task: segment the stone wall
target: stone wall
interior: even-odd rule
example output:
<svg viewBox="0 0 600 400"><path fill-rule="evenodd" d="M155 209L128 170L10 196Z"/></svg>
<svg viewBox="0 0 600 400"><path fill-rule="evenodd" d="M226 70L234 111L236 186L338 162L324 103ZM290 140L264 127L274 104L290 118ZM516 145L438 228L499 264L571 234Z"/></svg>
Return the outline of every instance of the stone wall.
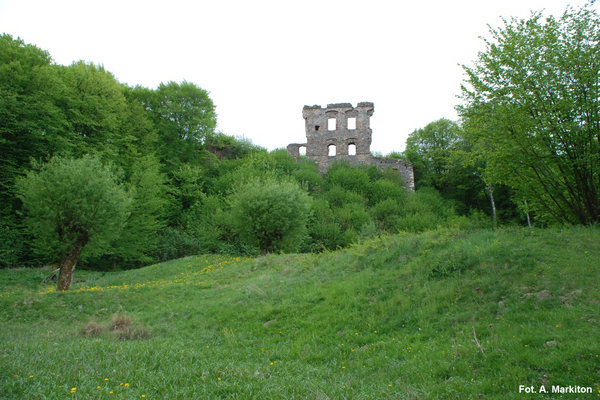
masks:
<svg viewBox="0 0 600 400"><path fill-rule="evenodd" d="M326 108L317 105L311 106L304 106L302 114L305 121L306 143L292 143L287 146L288 153L297 159L304 155L308 158L315 160L321 173L325 173L331 164L338 160L348 161L351 165L366 164L374 164L381 169L392 168L399 171L405 180L408 189L414 190L414 179L412 165L406 161L386 159L372 156L370 149L372 137L372 131L370 127L370 118L375 110L372 102L360 102L355 108L350 103L328 104ZM305 154L300 153L303 147Z"/></svg>

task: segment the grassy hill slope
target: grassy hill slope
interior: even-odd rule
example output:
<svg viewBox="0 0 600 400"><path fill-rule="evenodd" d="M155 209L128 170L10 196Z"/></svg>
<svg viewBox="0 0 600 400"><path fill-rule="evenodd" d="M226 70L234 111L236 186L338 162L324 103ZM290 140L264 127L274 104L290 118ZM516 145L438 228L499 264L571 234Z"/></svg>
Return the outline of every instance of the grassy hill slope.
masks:
<svg viewBox="0 0 600 400"><path fill-rule="evenodd" d="M548 398L598 398L600 383L600 230L595 228L571 228L562 230L537 230L517 229L475 232L443 231L386 237L332 253L300 255L275 255L251 259L211 256L190 257L131 271L103 273L77 270L72 291L60 294L40 281L50 272L46 269L0 270L0 398L187 399L205 398L260 399L502 399L523 398L518 385L545 387L551 393L552 385L593 387L594 394L548 394Z"/></svg>

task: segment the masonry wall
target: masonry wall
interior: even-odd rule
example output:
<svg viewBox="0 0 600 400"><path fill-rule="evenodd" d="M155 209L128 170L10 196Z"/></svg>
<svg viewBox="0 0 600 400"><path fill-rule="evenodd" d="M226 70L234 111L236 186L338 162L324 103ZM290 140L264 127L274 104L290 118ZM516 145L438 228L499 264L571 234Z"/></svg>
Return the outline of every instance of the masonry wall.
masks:
<svg viewBox="0 0 600 400"><path fill-rule="evenodd" d="M414 181L412 165L402 160L390 160L371 156L370 150L372 131L370 127L370 118L374 111L373 103L363 102L354 107L349 103L328 104L326 108L318 106L304 106L302 114L305 121L306 143L292 143L287 146L287 152L298 160L300 156L300 149L305 148L305 156L316 161L321 173L325 173L331 164L338 160L348 161L351 165L366 164L376 164L380 169L392 168L398 170L406 181L407 188L414 191Z"/></svg>

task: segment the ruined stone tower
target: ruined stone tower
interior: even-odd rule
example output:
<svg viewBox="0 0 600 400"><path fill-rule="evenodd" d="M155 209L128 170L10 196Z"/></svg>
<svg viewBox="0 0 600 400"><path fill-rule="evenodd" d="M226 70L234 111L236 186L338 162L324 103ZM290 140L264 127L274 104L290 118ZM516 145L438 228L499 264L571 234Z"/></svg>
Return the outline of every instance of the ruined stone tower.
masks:
<svg viewBox="0 0 600 400"><path fill-rule="evenodd" d="M360 102L355 108L350 103L328 104L326 108L317 105L311 106L304 106L302 114L305 121L305 128L307 141L303 144L294 143L287 146L287 152L298 160L302 156L315 160L321 173L325 173L331 164L337 160L347 160L351 165L366 164L374 164L381 169L391 168L400 172L406 183L407 189L414 190L414 179L412 165L404 160L390 159L372 156L370 149L372 134L370 126L370 118L375 110L372 102Z"/></svg>

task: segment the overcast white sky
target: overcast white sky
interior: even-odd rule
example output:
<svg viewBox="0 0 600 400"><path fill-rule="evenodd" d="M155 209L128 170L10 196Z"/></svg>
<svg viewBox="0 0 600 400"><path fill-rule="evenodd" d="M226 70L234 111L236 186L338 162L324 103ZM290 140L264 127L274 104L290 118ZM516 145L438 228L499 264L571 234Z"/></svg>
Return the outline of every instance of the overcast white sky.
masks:
<svg viewBox="0 0 600 400"><path fill-rule="evenodd" d="M0 0L0 30L49 51L56 63L67 65L78 59L102 64L123 83L154 88L162 82L188 80L209 91L218 112L218 129L229 135L243 136L270 150L305 140L301 110L304 105L369 101L375 103L375 112L371 120L373 135L372 151L386 154L404 149L406 137L414 130L442 117L456 119L455 107L463 75L460 64L470 64L484 47L480 36L488 36L487 24L499 26L503 17L528 17L533 9L560 16L569 2L554 0L456 0L452 1L308 0L295 1L239 0L182 1L76 0ZM582 6L586 0L571 0L570 5Z"/></svg>

